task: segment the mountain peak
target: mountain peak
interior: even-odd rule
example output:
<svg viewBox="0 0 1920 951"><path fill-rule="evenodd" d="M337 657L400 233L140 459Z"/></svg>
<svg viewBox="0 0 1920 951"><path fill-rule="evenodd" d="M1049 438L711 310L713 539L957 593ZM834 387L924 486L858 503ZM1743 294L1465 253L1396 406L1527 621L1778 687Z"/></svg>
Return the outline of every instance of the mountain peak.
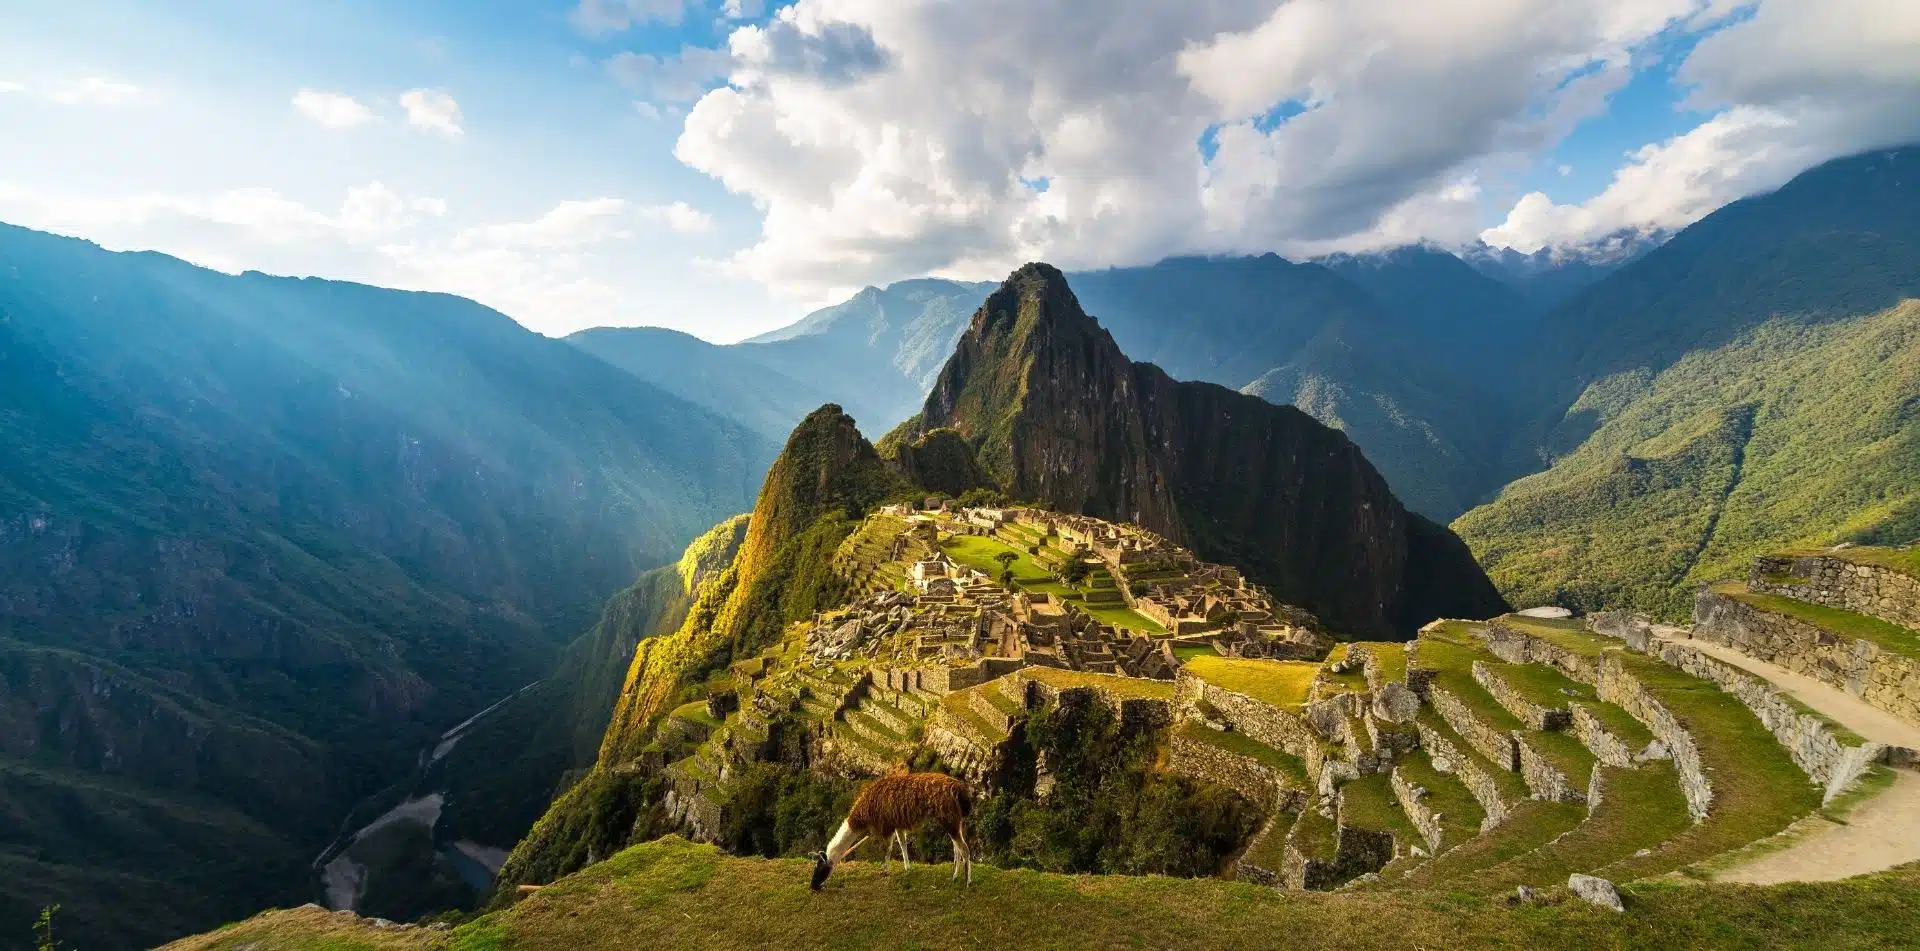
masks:
<svg viewBox="0 0 1920 951"><path fill-rule="evenodd" d="M882 442L895 451L895 467L975 475L963 464L923 465L942 427L955 431L938 449L946 464L964 440L983 475L1009 494L1059 510L1138 524L1209 557L1237 564L1285 600L1304 605L1343 630L1371 635L1406 634L1435 616L1485 616L1504 607L1490 584L1452 534L1407 512L1349 439L1303 413L1211 384L1177 382L1152 364L1134 364L1080 304L1057 268L1037 262L1016 270L982 305L942 371L920 414ZM1445 579L1437 586L1420 587L1422 575Z"/></svg>

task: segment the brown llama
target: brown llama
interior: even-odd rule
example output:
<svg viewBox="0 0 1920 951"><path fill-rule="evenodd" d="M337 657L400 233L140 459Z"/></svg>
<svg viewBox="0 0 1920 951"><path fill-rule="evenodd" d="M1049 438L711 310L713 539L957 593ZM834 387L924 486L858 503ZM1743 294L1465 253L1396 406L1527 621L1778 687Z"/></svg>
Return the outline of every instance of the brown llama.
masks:
<svg viewBox="0 0 1920 951"><path fill-rule="evenodd" d="M964 825L972 807L972 796L965 782L941 773L898 773L873 780L862 790L825 851L816 852L811 887L818 891L834 868L871 836L887 839L886 863L889 870L893 848L897 843L906 869L912 868L905 837L930 818L938 823L954 844L954 880L958 880L964 862L968 884L971 880L971 855Z"/></svg>

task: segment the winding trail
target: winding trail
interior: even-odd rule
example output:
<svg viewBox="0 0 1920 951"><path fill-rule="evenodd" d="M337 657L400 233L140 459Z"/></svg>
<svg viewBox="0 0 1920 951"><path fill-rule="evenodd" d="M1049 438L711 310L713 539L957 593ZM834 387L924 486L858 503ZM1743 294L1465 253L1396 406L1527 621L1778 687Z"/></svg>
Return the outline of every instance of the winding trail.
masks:
<svg viewBox="0 0 1920 951"><path fill-rule="evenodd" d="M1854 807L1839 823L1817 814L1802 819L1783 834L1790 842L1782 848L1758 856L1715 874L1715 880L1753 884L1828 881L1879 871L1920 859L1920 772L1895 768L1891 786ZM1685 629L1657 627L1655 636L1693 648L1771 682L1779 690L1871 741L1920 750L1920 727L1870 706L1842 690L1718 644L1688 638Z"/></svg>

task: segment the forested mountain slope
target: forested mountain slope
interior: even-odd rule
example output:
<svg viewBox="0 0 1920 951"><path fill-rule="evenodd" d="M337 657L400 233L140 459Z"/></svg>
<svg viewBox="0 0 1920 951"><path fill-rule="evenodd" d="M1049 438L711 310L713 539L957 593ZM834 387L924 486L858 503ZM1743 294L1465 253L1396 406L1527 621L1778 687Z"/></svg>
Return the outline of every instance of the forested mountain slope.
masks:
<svg viewBox="0 0 1920 951"><path fill-rule="evenodd" d="M0 226L0 484L0 763L14 778L0 788L0 835L10 880L0 940L15 941L40 903L64 903L87 945L133 946L274 901L311 896L308 863L355 800L406 774L423 742L547 672L560 646L584 629L602 601L718 519L745 508L771 447L753 434L467 300L322 281L217 274L156 254L112 254L84 242Z"/></svg>

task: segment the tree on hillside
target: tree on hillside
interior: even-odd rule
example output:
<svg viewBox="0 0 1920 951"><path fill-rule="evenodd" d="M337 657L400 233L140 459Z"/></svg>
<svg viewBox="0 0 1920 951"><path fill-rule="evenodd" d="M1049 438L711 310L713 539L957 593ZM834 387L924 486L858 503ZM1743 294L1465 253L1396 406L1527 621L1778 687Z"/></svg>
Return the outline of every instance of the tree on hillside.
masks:
<svg viewBox="0 0 1920 951"><path fill-rule="evenodd" d="M992 556L1001 567L1000 579L1004 587L1011 589L1013 585L1012 565L1018 560L1018 555L1010 551L1004 551Z"/></svg>
<svg viewBox="0 0 1920 951"><path fill-rule="evenodd" d="M1062 572L1062 578L1066 583L1077 587L1083 585L1092 573L1093 567L1083 559L1075 558L1066 565Z"/></svg>

